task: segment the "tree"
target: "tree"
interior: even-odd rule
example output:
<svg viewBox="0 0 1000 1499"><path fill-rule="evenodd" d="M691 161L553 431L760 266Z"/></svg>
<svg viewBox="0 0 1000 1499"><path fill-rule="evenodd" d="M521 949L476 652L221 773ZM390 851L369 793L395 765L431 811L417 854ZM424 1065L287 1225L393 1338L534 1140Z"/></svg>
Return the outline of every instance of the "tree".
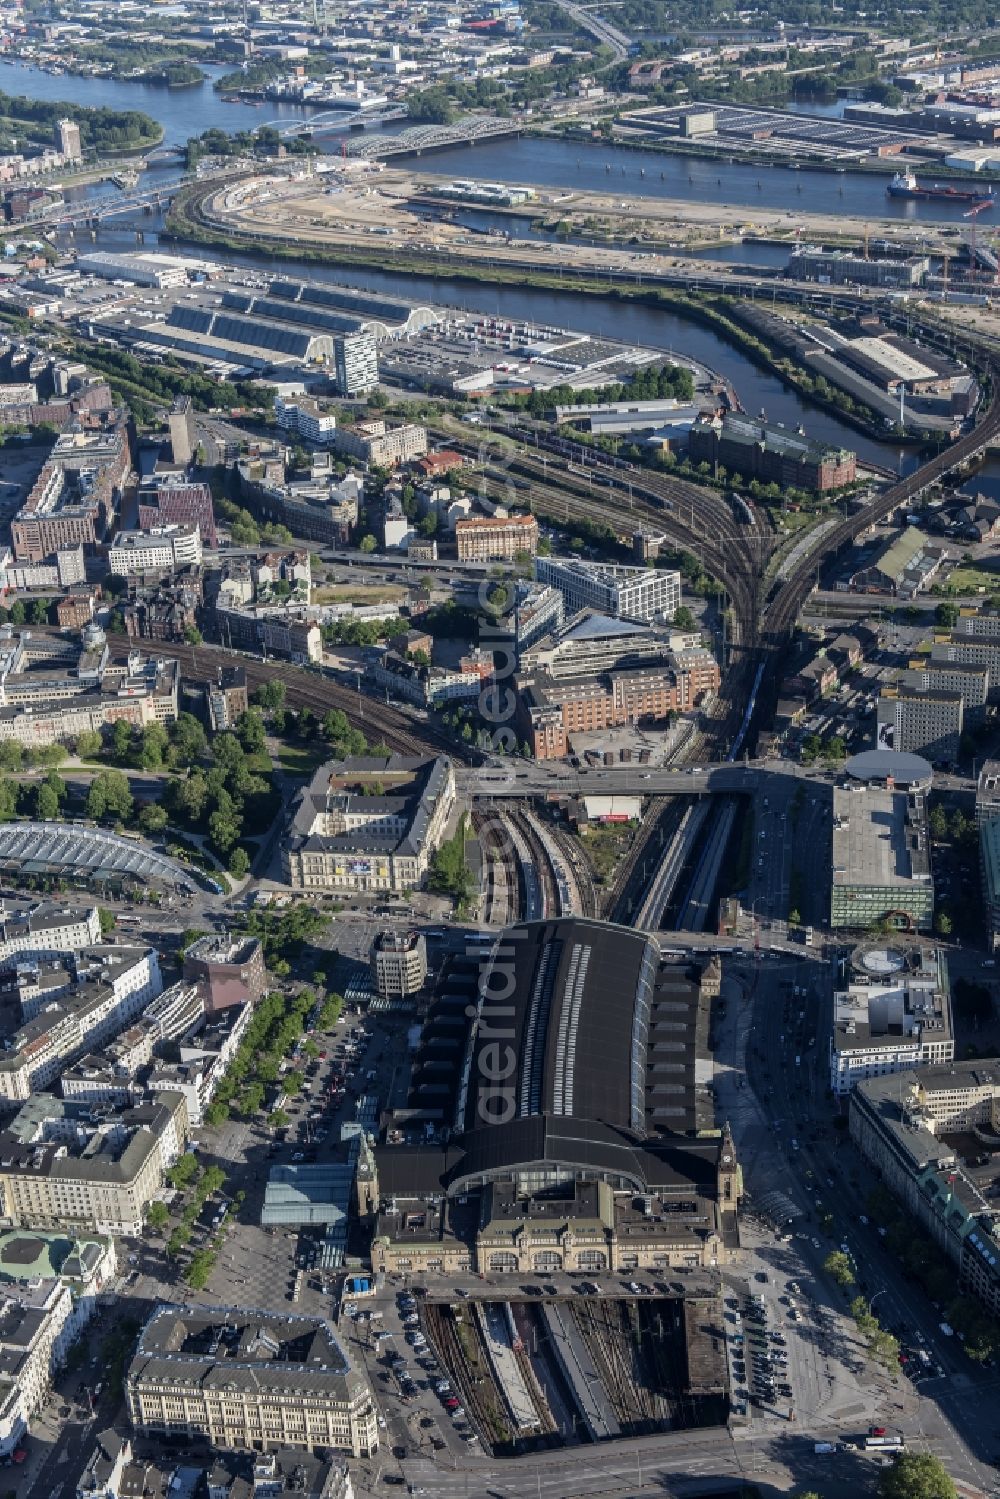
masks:
<svg viewBox="0 0 1000 1499"><path fill-rule="evenodd" d="M881 1499L956 1499L956 1486L939 1459L931 1453L901 1452L892 1466L881 1471L878 1485Z"/></svg>
<svg viewBox="0 0 1000 1499"><path fill-rule="evenodd" d="M140 754L140 764L144 770L157 770L162 767L169 742L167 730L162 723L154 722L143 727L142 734L142 744Z"/></svg>
<svg viewBox="0 0 1000 1499"><path fill-rule="evenodd" d="M257 753L265 750L265 732L263 719L260 712L255 709L251 709L242 715L237 724L237 732L243 749L249 753Z"/></svg>
<svg viewBox="0 0 1000 1499"><path fill-rule="evenodd" d="M207 747L207 739L201 723L190 713L180 713L176 721L170 726L169 735L171 747L169 759L172 765L189 766L205 754Z"/></svg>
<svg viewBox="0 0 1000 1499"><path fill-rule="evenodd" d="M959 608L955 603L948 601L942 601L935 608L935 624L943 628L951 629L957 624L959 616Z"/></svg>
<svg viewBox="0 0 1000 1499"><path fill-rule="evenodd" d="M75 741L75 754L82 759L95 757L100 753L103 743L101 735L96 731L82 731Z"/></svg>
<svg viewBox="0 0 1000 1499"><path fill-rule="evenodd" d="M673 623L676 628L687 631L692 630L695 626L695 618L689 607L681 605L675 610L673 618Z"/></svg>
<svg viewBox="0 0 1000 1499"><path fill-rule="evenodd" d="M370 554L376 550L377 546L376 538L372 534L367 534L360 539L358 546L361 553Z"/></svg>
<svg viewBox="0 0 1000 1499"><path fill-rule="evenodd" d="M277 679L272 679L260 685L254 694L254 701L265 710L272 710L279 709L284 705L286 693L285 683Z"/></svg>
<svg viewBox="0 0 1000 1499"><path fill-rule="evenodd" d="M128 756L130 750L132 737L132 726L124 719L119 719L114 725L112 736L112 743L115 757L120 763L124 763Z"/></svg>
<svg viewBox="0 0 1000 1499"><path fill-rule="evenodd" d="M187 626L184 630L184 639L186 643L192 646L197 646L202 644L203 638L201 631L195 626Z"/></svg>
<svg viewBox="0 0 1000 1499"><path fill-rule="evenodd" d="M951 917L944 910L940 910L935 914L934 923L935 930L938 935L947 937L951 935L953 927Z"/></svg>
<svg viewBox="0 0 1000 1499"><path fill-rule="evenodd" d="M284 1093L288 1096L295 1096L301 1092L304 1082L304 1076L302 1072L296 1069L291 1069L284 1077L282 1083Z"/></svg>
<svg viewBox="0 0 1000 1499"><path fill-rule="evenodd" d="M843 1288L847 1288L855 1283L854 1271L848 1255L838 1250L830 1253L824 1262L824 1270Z"/></svg>
<svg viewBox="0 0 1000 1499"><path fill-rule="evenodd" d="M100 907L98 910L98 914L102 938L106 936L115 929L117 922L116 914L106 908Z"/></svg>
<svg viewBox="0 0 1000 1499"><path fill-rule="evenodd" d="M243 878L248 874L250 867L250 860L246 850L237 845L232 851L229 861L229 872L236 878Z"/></svg>
<svg viewBox="0 0 1000 1499"><path fill-rule="evenodd" d="M3 777L0 781L0 821L8 821L14 818L17 812L18 794L17 784Z"/></svg>
<svg viewBox="0 0 1000 1499"><path fill-rule="evenodd" d="M46 782L42 782L35 788L35 817L40 821L53 821L58 819L60 812L60 805L58 796L53 788Z"/></svg>
<svg viewBox="0 0 1000 1499"><path fill-rule="evenodd" d="M87 800L87 815L95 820L110 817L127 821L133 813L133 801L127 777L120 771L108 770L99 772L91 784Z"/></svg>
<svg viewBox="0 0 1000 1499"><path fill-rule="evenodd" d="M43 599L37 599L32 602L30 613L30 622L35 625L40 626L47 624L48 620L48 605Z"/></svg>
<svg viewBox="0 0 1000 1499"><path fill-rule="evenodd" d="M16 627L24 626L26 618L26 612L24 603L17 599L11 607L9 616L11 624Z"/></svg>
<svg viewBox="0 0 1000 1499"><path fill-rule="evenodd" d="M932 837L939 841L944 841L948 835L948 824L947 813L939 801L931 809L928 819L929 826Z"/></svg>
<svg viewBox="0 0 1000 1499"><path fill-rule="evenodd" d="M267 1122L272 1128L279 1129L284 1128L290 1121L290 1116L286 1111L280 1108L275 1108L268 1116Z"/></svg>
<svg viewBox="0 0 1000 1499"><path fill-rule="evenodd" d="M169 1219L169 1212L164 1202L155 1199L149 1205L147 1211L147 1223L152 1230L159 1233L166 1225Z"/></svg>
<svg viewBox="0 0 1000 1499"><path fill-rule="evenodd" d="M23 748L19 742L11 740L0 743L0 769L11 771L20 771L23 767L24 755Z"/></svg>
<svg viewBox="0 0 1000 1499"><path fill-rule="evenodd" d="M148 835L153 835L163 831L168 824L168 815L166 811L161 805L153 803L143 806L139 814L139 824L142 831Z"/></svg>
<svg viewBox="0 0 1000 1499"><path fill-rule="evenodd" d="M239 820L231 813L221 809L212 813L209 819L209 833L213 845L222 852L227 852L237 841L240 835L241 828Z"/></svg>

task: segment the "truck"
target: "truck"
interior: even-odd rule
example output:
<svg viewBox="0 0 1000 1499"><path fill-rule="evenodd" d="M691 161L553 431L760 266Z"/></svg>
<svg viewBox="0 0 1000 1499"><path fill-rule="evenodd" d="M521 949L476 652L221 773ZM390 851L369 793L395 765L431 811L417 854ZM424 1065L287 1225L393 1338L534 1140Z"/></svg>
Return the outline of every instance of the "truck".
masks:
<svg viewBox="0 0 1000 1499"><path fill-rule="evenodd" d="M836 1450L834 1444L829 1442L818 1442L814 1444L814 1450L816 1454L831 1454Z"/></svg>

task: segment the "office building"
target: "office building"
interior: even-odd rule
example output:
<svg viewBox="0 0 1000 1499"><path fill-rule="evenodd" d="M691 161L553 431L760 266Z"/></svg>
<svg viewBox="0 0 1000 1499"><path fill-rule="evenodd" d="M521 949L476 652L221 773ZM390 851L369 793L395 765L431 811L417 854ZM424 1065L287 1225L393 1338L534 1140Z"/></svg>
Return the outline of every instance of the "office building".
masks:
<svg viewBox="0 0 1000 1499"><path fill-rule="evenodd" d="M920 674L907 672L891 684L881 688L876 708L876 744L878 748L919 754L934 764L949 765L957 762L964 725L964 701L960 692L924 688L919 681Z"/></svg>
<svg viewBox="0 0 1000 1499"><path fill-rule="evenodd" d="M162 1187L166 1172L182 1152L189 1133L186 1102L178 1092L162 1092L152 1101L110 1115L106 1106L60 1100L42 1093L25 1104L10 1125L0 1133L0 1222L12 1228L39 1228L130 1237L142 1235L146 1208Z"/></svg>
<svg viewBox="0 0 1000 1499"><path fill-rule="evenodd" d="M0 738L32 746L72 741L83 731L101 731L105 726L123 719L139 728L150 722L171 722L178 716L179 663L147 657L132 648L124 657L113 657L103 631L93 623L84 628L82 644L60 636L36 635L27 631L17 634L8 626L0 627Z"/></svg>
<svg viewBox="0 0 1000 1499"><path fill-rule="evenodd" d="M68 163L80 160L82 156L81 134L79 126L75 120L67 118L58 121L55 130L55 143L58 150Z"/></svg>
<svg viewBox="0 0 1000 1499"><path fill-rule="evenodd" d="M849 1117L851 1138L880 1180L956 1269L955 1293L975 1297L992 1317L1000 1316L1000 1232L995 1199L1000 1186L995 1155L984 1142L1000 1133L1000 1070L993 1058L917 1068L903 1080L888 1075L860 1082L851 1094Z"/></svg>
<svg viewBox="0 0 1000 1499"><path fill-rule="evenodd" d="M189 481L182 476L158 474L142 484L139 493L138 519L140 530L149 531L171 524L197 524L203 545L214 550L218 544L218 540L211 491L207 484Z"/></svg>
<svg viewBox="0 0 1000 1499"><path fill-rule="evenodd" d="M562 625L565 613L563 594L559 589L536 581L517 580L514 584L513 606L510 612L499 619L496 627L499 633L506 629L511 631L516 661L520 661L522 653L544 637L557 630Z"/></svg>
<svg viewBox="0 0 1000 1499"><path fill-rule="evenodd" d="M394 755L387 758L368 757L326 762L298 796L282 853L285 882L300 889L412 890L421 886L432 856L445 835L455 800L455 781L452 763L444 758L417 759Z"/></svg>
<svg viewBox="0 0 1000 1499"><path fill-rule="evenodd" d="M48 959L75 952L99 943L102 938L98 907L75 907L43 902L22 915L5 920L0 925L0 967L7 966L11 959Z"/></svg>
<svg viewBox="0 0 1000 1499"><path fill-rule="evenodd" d="M207 1014L212 1014L234 1005L247 1003L261 998L268 987L261 942L256 937L232 936L224 932L203 936L186 949L183 960L183 976L186 982L198 984Z"/></svg>
<svg viewBox="0 0 1000 1499"><path fill-rule="evenodd" d="M842 1097L861 1079L952 1061L954 1050L950 991L945 954L940 950L873 945L857 949L843 965L843 979L834 994L832 1036L830 1046L830 1089Z"/></svg>
<svg viewBox="0 0 1000 1499"><path fill-rule="evenodd" d="M196 522L167 525L146 530L119 532L108 554L108 568L113 575L131 576L157 572L168 572L189 566L200 566L202 559L202 546L199 528Z"/></svg>
<svg viewBox="0 0 1000 1499"><path fill-rule="evenodd" d="M179 1095L184 1099L187 1121L191 1129L200 1128L205 1118L205 1113L235 1056L252 1017L252 1004L234 1003L198 1020L191 1032L180 1038L175 1052L166 1058L155 1061L143 1080L146 1093L151 1097ZM180 985L180 990L193 1000L198 994L198 986Z"/></svg>
<svg viewBox="0 0 1000 1499"><path fill-rule="evenodd" d="M399 999L411 997L422 989L427 977L427 963L426 940L423 934L413 931L404 932L389 930L378 934L373 942L370 958L372 980L375 992L385 998Z"/></svg>
<svg viewBox="0 0 1000 1499"><path fill-rule="evenodd" d="M985 760L980 770L977 783L975 807L975 815L977 827L981 827L984 822L996 818L1000 818L1000 760Z"/></svg>
<svg viewBox="0 0 1000 1499"><path fill-rule="evenodd" d="M921 790L897 790L889 786L859 784L833 788L831 928L863 930L885 923L900 931L930 931L933 917L934 889L931 870L925 796Z"/></svg>
<svg viewBox="0 0 1000 1499"><path fill-rule="evenodd" d="M800 246L793 251L786 268L788 276L797 280L815 281L830 285L858 285L900 288L913 288L922 285L931 265L927 257L915 256L896 258L865 257L843 250L826 250L813 246Z"/></svg>
<svg viewBox="0 0 1000 1499"><path fill-rule="evenodd" d="M470 517L456 521L455 532L458 561L465 562L512 561L523 555L534 556L537 551L539 529L535 516L522 514L503 517Z"/></svg>
<svg viewBox="0 0 1000 1499"><path fill-rule="evenodd" d="M125 408L79 412L58 436L37 479L10 524L16 561L38 563L54 553L81 545L88 548L104 538L120 504L132 464L132 421Z"/></svg>
<svg viewBox="0 0 1000 1499"><path fill-rule="evenodd" d="M359 1212L373 1224L372 1262L374 1270L420 1276L427 1271L522 1277L571 1272L628 1272L724 1264L738 1246L739 1169L729 1131L716 1125L709 1078L709 1011L721 977L717 959L693 965L667 956L653 937L595 920L565 918L516 926L501 936L487 959L450 958L426 1013L406 1104L387 1120L387 1138L358 1180ZM499 1011L491 1020L491 1006L501 1006L510 1065L500 1084L494 1059ZM422 1137L418 1144L406 1120L421 1119Z"/></svg>
<svg viewBox="0 0 1000 1499"><path fill-rule="evenodd" d="M32 1418L50 1394L54 1377L63 1364L72 1341L71 1331L73 1302L70 1287L58 1278L43 1278L33 1283L4 1286L0 1291L0 1456L9 1462L30 1428Z"/></svg>
<svg viewBox="0 0 1000 1499"><path fill-rule="evenodd" d="M379 374L376 339L369 329L361 329L353 333L346 333L334 337L334 377L337 394L342 397L353 397L365 395L378 385Z"/></svg>
<svg viewBox="0 0 1000 1499"><path fill-rule="evenodd" d="M338 427L332 443L336 450L369 466L394 468L424 455L427 451L427 433L424 427L414 424L405 424L390 428L383 420L368 420L349 427Z"/></svg>
<svg viewBox="0 0 1000 1499"><path fill-rule="evenodd" d="M362 1460L375 1454L379 1445L376 1409L364 1375L353 1367L329 1323L320 1318L228 1307L159 1306L145 1324L126 1375L126 1405L134 1430L145 1437L178 1437L225 1451L240 1450L265 1453L278 1448L332 1449Z"/></svg>
<svg viewBox="0 0 1000 1499"><path fill-rule="evenodd" d="M829 447L792 430L768 425L728 411L721 419L703 419L692 426L689 438L689 452L692 461L720 465L747 478L823 492L853 483L856 476L856 456L853 451Z"/></svg>
<svg viewBox="0 0 1000 1499"><path fill-rule="evenodd" d="M584 561L535 557L535 579L559 590L563 597L566 616L574 615L586 609L614 618L640 621L671 620L681 603L681 577L678 571L641 567L618 566Z"/></svg>
<svg viewBox="0 0 1000 1499"><path fill-rule="evenodd" d="M991 680L988 666L968 663L934 661L922 655L911 660L909 668L900 674L898 680L901 686L921 693L938 692L951 696L959 695L962 700L962 729L977 729L985 723ZM927 753L914 744L917 753Z"/></svg>

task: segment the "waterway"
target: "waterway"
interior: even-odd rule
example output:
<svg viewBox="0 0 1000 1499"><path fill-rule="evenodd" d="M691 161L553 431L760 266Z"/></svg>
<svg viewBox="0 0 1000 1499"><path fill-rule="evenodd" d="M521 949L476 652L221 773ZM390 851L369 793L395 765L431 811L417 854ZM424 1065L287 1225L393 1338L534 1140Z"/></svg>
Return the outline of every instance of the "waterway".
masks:
<svg viewBox="0 0 1000 1499"><path fill-rule="evenodd" d="M785 211L791 218L808 211L911 222L963 222L964 205L938 201L914 202L887 197L885 175L809 171L737 162L703 160L625 147L544 137L524 137L455 148L408 160L406 165L418 171L592 192L627 191L630 198L666 199L746 208L751 222L754 207ZM229 131L252 129L269 122L308 121L317 109L295 104L225 102L208 79L201 84L178 90L121 80L53 75L14 62L0 62L0 90L51 100L64 99L84 105L143 110L163 125L165 145L177 145L211 127ZM333 134L323 140L335 143L339 137Z"/></svg>
<svg viewBox="0 0 1000 1499"><path fill-rule="evenodd" d="M688 355L731 378L748 412L791 427L804 426L811 437L857 450L860 458L907 473L917 461L913 450L864 436L826 411L813 407L710 331L667 311L600 300L575 294L502 286L496 288L374 270L307 266L301 272L310 278L387 292L397 296L532 321L552 323ZM886 208L883 181L686 161L615 147L594 147L545 138L524 138L433 154L421 163L435 171L492 179L609 190L605 164L625 173L630 192L702 202L723 198L734 185L761 182L760 203L772 206L795 204L829 210L831 190L845 192L844 212L861 212L861 203ZM272 119L309 119L308 106L226 104L208 82L180 90L122 81L50 74L9 62L0 62L0 90L97 106L144 110L163 124L166 144L178 144L210 127L231 131L258 126ZM787 253L782 247L725 245L708 251L712 258L764 265L782 261ZM133 229L105 224L95 239L81 233L75 243L121 250L136 245ZM158 219L143 220L146 247L157 243ZM147 180L170 182L177 168L151 168ZM262 269L265 259L227 255L227 259ZM293 262L272 262L283 274L296 274ZM105 185L76 192L118 191ZM727 186L720 192L715 181L721 174ZM910 211L929 206L909 204Z"/></svg>
<svg viewBox="0 0 1000 1499"><path fill-rule="evenodd" d="M860 458L907 474L919 461L914 450L871 438L801 398L776 377L752 364L740 351L712 332L667 310L595 298L575 293L499 285L494 287L368 268L301 266L260 256L243 256L226 251L225 262L283 275L301 274L308 279L382 292L416 303L447 306L519 320L559 325L662 350L667 357L683 354L727 376L734 385L748 413L791 427L802 425L811 437L855 450ZM75 242L78 248L95 246L118 251L135 248L134 231L104 223L92 236L81 232ZM159 219L144 220L145 249L156 247ZM192 254L203 256L202 249L192 246Z"/></svg>

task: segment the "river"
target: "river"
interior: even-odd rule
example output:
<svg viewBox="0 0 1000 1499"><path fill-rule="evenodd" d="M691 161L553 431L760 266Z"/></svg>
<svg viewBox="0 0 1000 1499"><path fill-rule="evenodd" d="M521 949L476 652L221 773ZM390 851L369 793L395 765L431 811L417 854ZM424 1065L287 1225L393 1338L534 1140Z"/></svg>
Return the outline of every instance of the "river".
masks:
<svg viewBox="0 0 1000 1499"><path fill-rule="evenodd" d="M737 162L716 162L618 146L568 141L549 136L507 139L437 152L409 163L422 171L593 192L626 190L630 196L744 207L783 210L793 215L806 212L841 213L871 220L886 218L904 222L963 222L963 205L939 201L917 202L888 198L885 175L785 169ZM212 127L228 131L252 129L270 121L310 120L315 108L293 104L225 102L208 81L180 90L119 80L50 74L12 62L0 62L0 90L48 99L65 99L84 105L143 110L163 125L165 144L176 145ZM222 69L210 67L205 70L216 77ZM338 135L323 138L336 143Z"/></svg>
<svg viewBox="0 0 1000 1499"><path fill-rule="evenodd" d="M857 450L860 458L906 472L916 464L914 451L866 437L824 410L811 406L710 331L663 310L599 300L582 295L504 286L495 288L368 269L308 267L301 273L313 279L374 289L403 297L523 319L551 322L662 349L667 355L680 350L731 378L748 412L791 427L803 425L811 437ZM524 138L435 154L424 161L435 170L502 180L578 184L583 174L592 189L606 188L604 163L622 164L634 180L644 168L643 192L700 202L712 197L716 166L613 147L593 147L546 139ZM0 62L0 90L90 105L144 110L163 124L166 144L177 144L209 128L251 129L271 119L309 119L308 106L225 104L208 82L179 90L114 80L50 74L9 62ZM763 200L824 199L813 206L828 208L832 183L885 206L884 184L848 176L824 177L775 169L722 166L718 171L761 179ZM104 224L93 241L81 232L76 243L121 250L135 245L133 230ZM720 258L767 264L780 252L768 247L726 245L709 252ZM147 247L156 244L159 220L142 221ZM177 172L172 166L149 169L166 185ZM227 254L227 258L260 268L267 261ZM296 274L293 263L273 262L284 274ZM105 185L76 192L118 191Z"/></svg>
<svg viewBox="0 0 1000 1499"><path fill-rule="evenodd" d="M806 402L774 376L752 364L741 352L711 331L663 309L601 299L575 293L502 285L490 287L443 278L409 275L368 268L301 266L260 256L242 256L226 250L225 261L284 275L300 274L308 279L384 292L412 302L449 306L519 320L546 322L660 349L668 357L682 353L724 374L733 382L748 412L791 427L803 426L811 437L856 450L858 457L907 474L918 462L915 450L870 438L829 413ZM120 251L136 247L133 230L104 223L92 236L80 232L76 245ZM145 249L156 246L158 219L144 221ZM192 253L202 256L203 250L193 246Z"/></svg>

